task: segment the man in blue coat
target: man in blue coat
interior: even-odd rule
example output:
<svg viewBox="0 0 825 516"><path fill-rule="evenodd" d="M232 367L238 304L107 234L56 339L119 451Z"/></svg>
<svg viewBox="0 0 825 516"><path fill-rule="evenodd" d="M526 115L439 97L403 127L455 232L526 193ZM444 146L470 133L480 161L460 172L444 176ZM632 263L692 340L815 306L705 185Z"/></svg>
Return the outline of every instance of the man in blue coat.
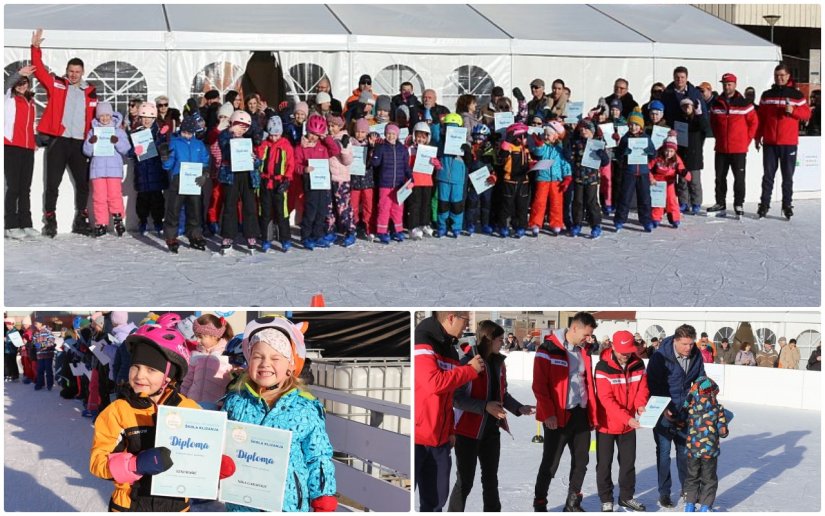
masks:
<svg viewBox="0 0 825 516"><path fill-rule="evenodd" d="M676 329L673 336L667 337L650 359L647 371L648 385L651 396L664 396L672 399L653 430L656 445L659 499L659 504L664 508L674 508L670 495L672 483L670 465L671 444L675 444L678 476L683 489L686 475L687 455L685 433L679 431L686 418L681 409L692 383L700 376L706 375L700 350L695 346L696 331L692 326L685 324Z"/></svg>
<svg viewBox="0 0 825 516"><path fill-rule="evenodd" d="M682 66L677 66L673 72L673 81L666 88L662 96L661 100L665 107L664 116L668 126L674 127L674 123L681 113L680 102L687 97L693 100L696 107L696 115L700 114L709 121L709 110L700 90L688 81L688 71L686 67Z"/></svg>

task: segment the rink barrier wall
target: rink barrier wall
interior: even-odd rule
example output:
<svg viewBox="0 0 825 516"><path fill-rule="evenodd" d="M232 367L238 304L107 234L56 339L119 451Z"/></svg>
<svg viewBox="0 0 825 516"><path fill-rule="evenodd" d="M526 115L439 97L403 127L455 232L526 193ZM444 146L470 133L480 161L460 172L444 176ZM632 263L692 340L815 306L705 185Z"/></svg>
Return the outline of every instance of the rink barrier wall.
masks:
<svg viewBox="0 0 825 516"><path fill-rule="evenodd" d="M821 160L821 137L799 137L799 161L794 178L794 198L799 200L820 198L821 192L820 164ZM35 153L34 175L31 192L31 208L34 227L38 229L42 227L42 212L45 174L44 159L44 149L38 148ZM74 215L73 194L74 185L70 174L66 171L60 188L56 209L59 233L69 233ZM756 152L751 144L748 154L746 165L746 203L758 203L761 193L762 163L762 152ZM134 165L130 162L124 165L124 180L122 185L127 229L136 230L138 223L136 213L136 193L134 189ZM715 188L714 157L714 138L707 138L704 148L704 161L705 167L701 175L703 194L703 206L707 207L713 204ZM772 196L773 203L777 210L781 199L781 174L777 173ZM732 174L728 173L728 207L732 210ZM208 206L211 189L211 180L204 186L204 207ZM88 205L89 214L93 213L90 193Z"/></svg>
<svg viewBox="0 0 825 516"><path fill-rule="evenodd" d="M715 364L705 364L706 374L719 385L720 393L719 398L724 401L754 403L771 406L811 410L821 410L821 372L814 371L781 369ZM513 351L507 355L506 363L508 380L517 380L532 381L534 352ZM593 368L599 360L593 356Z"/></svg>

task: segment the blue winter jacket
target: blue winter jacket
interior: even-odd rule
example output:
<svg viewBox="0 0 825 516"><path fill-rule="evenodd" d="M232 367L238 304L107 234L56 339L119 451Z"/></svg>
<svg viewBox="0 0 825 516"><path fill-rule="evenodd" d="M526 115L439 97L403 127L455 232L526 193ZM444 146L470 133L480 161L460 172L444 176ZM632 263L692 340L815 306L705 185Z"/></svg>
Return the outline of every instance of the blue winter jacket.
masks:
<svg viewBox="0 0 825 516"><path fill-rule="evenodd" d="M160 157L158 156L142 161L138 160L133 146L129 153L129 157L133 159L135 164L135 172L134 181L136 192L144 192L161 191L168 188L168 174L164 171ZM164 142L164 138L160 133L156 122L148 129L151 131L156 149Z"/></svg>
<svg viewBox="0 0 825 516"><path fill-rule="evenodd" d="M622 137L614 150L615 159L618 161L620 170L625 173L637 176L644 174L649 174L648 160L656 155L656 149L649 135L644 132L637 136L632 136L629 131ZM648 158L643 165L633 165L629 164L628 156L632 153L628 143L628 138L643 138L647 139L647 146L645 150Z"/></svg>
<svg viewBox="0 0 825 516"><path fill-rule="evenodd" d="M281 397L271 409L264 400L247 385L239 392L233 391L225 396L222 410L227 412L228 420L254 424L292 431L292 437L283 506L283 512L309 512L311 500L323 496L334 496L336 492L335 469L332 460L333 450L326 431L324 410L322 404L308 392L294 389ZM258 511L248 507L227 503L226 506L228 511Z"/></svg>
<svg viewBox="0 0 825 516"><path fill-rule="evenodd" d="M83 144L83 153L87 156L91 157L90 161L89 174L89 179L108 178L122 178L124 174L123 163L124 165L123 156L127 155L131 148L129 139L125 132L121 127L123 116L116 111L113 115L111 124L108 127L115 127L115 135L119 140L114 144L115 150L113 156L94 156L94 149L95 145L89 142L90 138L95 135L93 128L104 127L97 119L93 119L91 123L92 127L88 132Z"/></svg>
<svg viewBox="0 0 825 516"><path fill-rule="evenodd" d="M210 156L208 150L203 142L194 137L188 140L180 136L174 136L169 145L169 158L163 162L163 168L170 172L170 176L174 177L180 173L180 164L184 162L201 163L206 168L209 164Z"/></svg>
<svg viewBox="0 0 825 516"><path fill-rule="evenodd" d="M218 179L221 184L231 185L234 181L234 175L242 172L233 172L231 168L231 150L230 141L233 137L227 128L219 133L218 139L218 143L222 156L222 161L218 175ZM253 170L247 172L250 174L250 182L253 189L259 189L261 180L260 173L260 168L263 162L256 156L253 163ZM251 137L249 131L242 137Z"/></svg>
<svg viewBox="0 0 825 516"><path fill-rule="evenodd" d="M680 103L685 98L689 98L694 101L694 105L701 107L702 116L709 120L709 110L701 92L693 84L688 81L685 93L681 93L675 90L675 84L672 82L668 85L662 95L661 101L665 107L664 116L668 126L673 127L675 121L681 113Z"/></svg>
<svg viewBox="0 0 825 516"><path fill-rule="evenodd" d="M692 346L689 358L690 359L687 374L676 361L672 335L663 340L658 350L651 356L647 368L647 377L650 396L664 396L672 398L667 408L675 415L677 420L684 420L686 416L682 411L683 404L693 383L700 376L706 375L701 354L697 346ZM670 422L663 415L658 423L665 427L670 426Z"/></svg>
<svg viewBox="0 0 825 516"><path fill-rule="evenodd" d="M539 160L553 160L553 164L550 169L537 169L536 181L544 182L561 181L572 174L572 170L569 161L564 157L562 143L557 143L553 145L549 145L543 142L541 145L537 145L534 138L528 136L528 147L533 157Z"/></svg>
<svg viewBox="0 0 825 516"><path fill-rule="evenodd" d="M377 173L378 185L379 188L395 188L402 185L411 178L412 173L410 163L410 157L407 149L399 140L392 146L387 141L375 147L371 163Z"/></svg>

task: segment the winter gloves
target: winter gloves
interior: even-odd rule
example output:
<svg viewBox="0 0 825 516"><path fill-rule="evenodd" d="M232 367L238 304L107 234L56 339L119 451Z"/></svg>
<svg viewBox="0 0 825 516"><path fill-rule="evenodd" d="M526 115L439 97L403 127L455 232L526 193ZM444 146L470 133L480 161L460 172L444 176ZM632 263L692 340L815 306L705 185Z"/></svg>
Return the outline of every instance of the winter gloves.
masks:
<svg viewBox="0 0 825 516"><path fill-rule="evenodd" d="M340 140L342 148L346 149L349 144L350 140L350 139L349 135L345 134Z"/></svg>
<svg viewBox="0 0 825 516"><path fill-rule="evenodd" d="M310 504L314 512L332 512L336 510L337 506L337 500L335 497L326 495L328 496L322 496L312 500Z"/></svg>
<svg viewBox="0 0 825 516"><path fill-rule="evenodd" d="M433 157L430 159L430 163L434 168L436 170L440 170L442 169L442 165L440 161L437 157Z"/></svg>
<svg viewBox="0 0 825 516"><path fill-rule="evenodd" d="M278 184L276 188L276 192L280 194L284 193L285 192L289 189L290 184L290 180L288 178L284 177Z"/></svg>
<svg viewBox="0 0 825 516"><path fill-rule="evenodd" d="M169 469L173 464L171 457L171 451L165 447L157 447L141 451L135 458L133 471L140 475L153 475L161 473ZM130 466L133 464L130 460Z"/></svg>
<svg viewBox="0 0 825 516"><path fill-rule="evenodd" d="M221 463L219 475L220 480L230 477L235 473L236 469L235 463L232 458L224 454L221 459Z"/></svg>
<svg viewBox="0 0 825 516"><path fill-rule="evenodd" d="M93 134L89 140L90 145L91 144L95 144L98 140L97 134ZM117 136L113 134L110 138L110 142L115 145L119 140Z"/></svg>
<svg viewBox="0 0 825 516"><path fill-rule="evenodd" d="M206 174L203 174L195 179L195 184L200 187L202 187L205 185L208 178Z"/></svg>
<svg viewBox="0 0 825 516"><path fill-rule="evenodd" d="M523 101L526 99L520 89L516 87L512 91L514 97L519 101Z"/></svg>

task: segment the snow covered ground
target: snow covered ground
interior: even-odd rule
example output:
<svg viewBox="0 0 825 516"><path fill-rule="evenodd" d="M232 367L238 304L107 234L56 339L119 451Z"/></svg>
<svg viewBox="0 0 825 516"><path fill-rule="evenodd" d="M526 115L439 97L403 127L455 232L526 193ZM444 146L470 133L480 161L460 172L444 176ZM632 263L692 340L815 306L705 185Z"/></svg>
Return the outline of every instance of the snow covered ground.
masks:
<svg viewBox="0 0 825 516"><path fill-rule="evenodd" d="M746 205L747 216L742 220L686 216L677 231L666 225L646 235L633 223L616 235L611 222L605 220L605 234L599 239L541 236L537 239L503 239L481 235L451 239L384 244L360 242L353 247L308 251L296 247L289 254L275 253L251 256L237 250L230 256L220 256L216 239L205 253L183 247L179 255L171 255L158 237L108 236L97 240L73 235L59 235L55 240L5 241L5 305L23 307L54 306L128 306L148 304L163 306L213 305L218 306L307 306L314 294L323 293L329 306L534 306L551 304L557 306L819 306L821 285L821 245L820 200L797 201L795 217L787 223L775 208L766 220L756 220L755 205Z"/></svg>
<svg viewBox="0 0 825 516"><path fill-rule="evenodd" d="M735 413L730 426L730 436L723 440L719 462L719 483L714 510L744 512L819 512L821 507L821 412L760 406L755 404L725 403L725 407ZM536 430L536 423L533 417L516 417L508 413L513 439L503 431L501 437L501 459L498 477L503 511L532 511L535 479L541 459L542 445L530 441ZM649 512L663 511L657 504L658 494L654 443L651 429L637 430L636 498L646 505ZM564 504L570 467L569 453L565 450L556 477L550 485L548 510L560 511ZM600 507L595 478L596 454L592 451L583 488L583 506L586 511L598 512ZM514 381L509 383L510 393L523 404L535 404L529 381ZM467 501L466 511L482 511L480 472L477 468L473 490ZM674 480L673 497L677 497L679 487L674 454L671 467ZM618 461L614 459L613 472L614 496L618 498ZM681 503L673 512L684 512ZM455 471L453 467L451 485L455 482ZM414 506L418 507L417 492Z"/></svg>

